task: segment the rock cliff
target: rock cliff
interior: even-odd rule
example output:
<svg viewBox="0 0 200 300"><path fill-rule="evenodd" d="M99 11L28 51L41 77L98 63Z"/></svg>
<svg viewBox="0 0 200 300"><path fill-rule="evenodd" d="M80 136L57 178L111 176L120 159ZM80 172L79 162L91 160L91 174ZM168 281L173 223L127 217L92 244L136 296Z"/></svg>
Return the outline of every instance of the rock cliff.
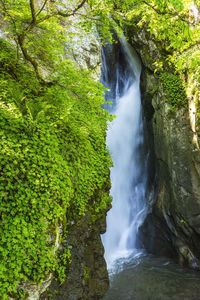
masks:
<svg viewBox="0 0 200 300"><path fill-rule="evenodd" d="M49 288L39 299L48 299L51 295L51 299L70 299L68 300L76 299L82 300L90 299L97 300L103 297L108 288L109 280L105 261L103 257L104 251L100 236L100 234L104 233L106 228L105 219L105 212L97 221L93 222L90 214L87 214L69 226L67 238L63 242L61 248L70 248L71 258L71 262L68 267L66 273L66 279L62 285L54 278Z"/></svg>
<svg viewBox="0 0 200 300"><path fill-rule="evenodd" d="M144 111L147 120L149 133L154 142L150 144L151 150L154 154L154 162L156 169L154 185L155 185L153 202L149 204L149 213L143 225L140 229L140 244L150 252L157 255L164 255L178 258L181 264L186 264L195 268L199 268L200 224L200 153L198 143L197 120L197 113L195 107L195 102L199 94L196 84L192 79L192 75L189 69L184 79L185 91L187 94L188 105L176 107L172 109L168 99L169 93L164 85L160 75L154 72L155 68L154 61L158 62L162 60L166 57L167 53L161 43L155 41L144 28L140 29L134 26L127 27L127 35L131 44L137 51L141 58L143 64L142 83L141 83L143 98ZM168 74L174 74L173 70L166 66L165 69ZM176 90L176 96L180 92Z"/></svg>

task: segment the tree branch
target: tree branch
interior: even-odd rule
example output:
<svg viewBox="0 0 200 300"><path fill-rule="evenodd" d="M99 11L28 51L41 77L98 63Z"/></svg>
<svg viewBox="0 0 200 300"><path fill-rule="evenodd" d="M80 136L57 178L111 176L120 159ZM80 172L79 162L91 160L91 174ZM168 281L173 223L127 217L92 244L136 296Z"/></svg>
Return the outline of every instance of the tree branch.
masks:
<svg viewBox="0 0 200 300"><path fill-rule="evenodd" d="M30 0L30 6L32 19L28 26L27 26L21 34L17 35L17 37L18 43L20 47L24 57L28 62L30 62L34 69L37 77L40 83L40 84L49 86L53 84L52 82L48 82L43 79L39 71L39 65L36 59L30 55L27 49L24 44L27 34L34 28L39 24L53 17L53 16L57 16L68 17L74 15L84 4L88 0L82 0L80 4L79 4L70 12L54 11L50 14L48 14L42 18L38 19L37 18L44 8L48 0L45 0L41 8L37 14L36 15L34 4L34 0Z"/></svg>
<svg viewBox="0 0 200 300"><path fill-rule="evenodd" d="M156 8L156 7L149 3L143 0L143 3L150 7L151 8L158 14L162 15L166 15L167 13L168 12L161 11Z"/></svg>
<svg viewBox="0 0 200 300"><path fill-rule="evenodd" d="M42 6L36 15L36 17L41 13L46 5L48 0L45 0Z"/></svg>
<svg viewBox="0 0 200 300"><path fill-rule="evenodd" d="M64 17L68 17L74 15L82 6L83 8L83 6L86 2L88 0L81 0L83 1L79 4L78 4L76 8L70 12L66 13L62 12L63 11L58 11L57 14Z"/></svg>
<svg viewBox="0 0 200 300"><path fill-rule="evenodd" d="M38 63L28 52L28 51L24 45L25 37L23 34L18 36L18 43L20 47L24 57L28 62L30 62L34 69L36 74L36 76L41 85L46 86L52 86L53 84L53 82L48 82L43 79L39 71L39 67Z"/></svg>
<svg viewBox="0 0 200 300"><path fill-rule="evenodd" d="M32 18L32 22L35 23L36 21L36 14L34 4L34 0L30 0L30 5Z"/></svg>
<svg viewBox="0 0 200 300"><path fill-rule="evenodd" d="M32 56L30 56L27 50L24 46L24 41L25 37L23 35L19 35L18 38L18 42L24 56L26 60L30 62L34 68L36 75L39 81L41 81L41 77L39 73L38 66L38 64Z"/></svg>

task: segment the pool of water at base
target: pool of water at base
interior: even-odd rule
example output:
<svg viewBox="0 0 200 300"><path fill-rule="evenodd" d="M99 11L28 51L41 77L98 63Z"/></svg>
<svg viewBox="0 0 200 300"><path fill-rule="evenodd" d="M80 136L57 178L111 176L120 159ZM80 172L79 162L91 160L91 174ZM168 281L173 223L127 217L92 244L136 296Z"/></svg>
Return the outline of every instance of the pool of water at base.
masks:
<svg viewBox="0 0 200 300"><path fill-rule="evenodd" d="M156 258L151 256L139 255L140 256L123 260L118 260L110 271L110 287L103 300L200 300L200 271L195 271L182 268L165 258Z"/></svg>

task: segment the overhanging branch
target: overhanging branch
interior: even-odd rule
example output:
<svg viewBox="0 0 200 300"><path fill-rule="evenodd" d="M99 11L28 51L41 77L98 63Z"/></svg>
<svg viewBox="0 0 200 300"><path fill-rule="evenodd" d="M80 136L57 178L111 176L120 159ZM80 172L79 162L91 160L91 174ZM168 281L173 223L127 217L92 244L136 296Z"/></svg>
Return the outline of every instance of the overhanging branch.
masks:
<svg viewBox="0 0 200 300"><path fill-rule="evenodd" d="M22 52L25 59L29 62L30 62L34 69L39 82L43 85L47 85L49 86L53 84L52 82L46 82L42 77L39 71L39 65L36 59L30 55L28 50L25 46L25 40L28 33L39 24L55 16L69 17L75 15L78 10L85 4L87 0L82 0L74 9L70 11L64 12L58 10L54 10L54 11L41 18L37 18L39 15L44 9L48 0L45 0L41 8L38 13L36 13L34 4L34 0L29 0L30 7L31 13L31 17L32 17L31 21L21 34L17 35L17 40Z"/></svg>

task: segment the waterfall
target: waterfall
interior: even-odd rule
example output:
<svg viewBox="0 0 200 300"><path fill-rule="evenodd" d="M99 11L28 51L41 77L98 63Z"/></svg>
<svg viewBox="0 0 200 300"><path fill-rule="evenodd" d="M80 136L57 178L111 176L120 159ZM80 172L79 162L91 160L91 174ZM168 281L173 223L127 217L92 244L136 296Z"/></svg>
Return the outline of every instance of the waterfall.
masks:
<svg viewBox="0 0 200 300"><path fill-rule="evenodd" d="M124 38L119 38L119 45L108 45L102 48L102 76L101 80L106 87L111 90L106 92L105 98L113 103L109 104L104 107L117 117L108 125L107 138L107 144L113 160L114 166L111 170L111 181L112 185L110 193L113 198L112 207L107 216L107 231L102 237L105 250L105 257L109 269L116 259L126 257L133 253L137 253L136 246L136 240L138 228L143 222L146 212L146 208L147 162L147 154L145 150L144 127L142 116L141 100L140 93L140 82L141 64L136 54Z"/></svg>

